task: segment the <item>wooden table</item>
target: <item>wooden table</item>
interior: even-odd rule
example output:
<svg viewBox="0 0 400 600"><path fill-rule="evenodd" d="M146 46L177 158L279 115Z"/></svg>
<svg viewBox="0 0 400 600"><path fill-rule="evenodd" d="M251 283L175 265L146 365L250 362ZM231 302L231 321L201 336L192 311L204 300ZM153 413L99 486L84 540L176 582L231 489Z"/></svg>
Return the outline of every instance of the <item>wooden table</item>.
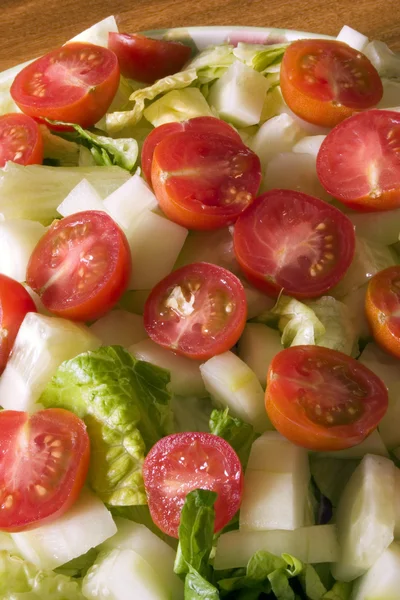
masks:
<svg viewBox="0 0 400 600"><path fill-rule="evenodd" d="M204 25L238 25L283 27L336 35L343 24L348 24L371 38L383 40L395 50L400 50L400 0L111 0L11 0L0 0L1 15L0 24L0 70L37 56L59 45L97 21L111 14L116 15L121 31L133 32L142 30L175 26Z"/></svg>

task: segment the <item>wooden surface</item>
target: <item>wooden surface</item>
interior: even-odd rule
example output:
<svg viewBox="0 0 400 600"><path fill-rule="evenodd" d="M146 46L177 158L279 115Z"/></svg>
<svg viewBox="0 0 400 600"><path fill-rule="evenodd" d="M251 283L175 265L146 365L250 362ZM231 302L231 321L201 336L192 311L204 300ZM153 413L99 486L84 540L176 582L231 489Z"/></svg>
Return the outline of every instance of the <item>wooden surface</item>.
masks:
<svg viewBox="0 0 400 600"><path fill-rule="evenodd" d="M400 0L183 0L0 0L1 17L0 22L0 70L37 56L59 45L97 21L111 14L117 16L120 30L130 32L164 27L198 25L238 25L283 27L336 35L344 23L362 32L371 38L383 40L395 50L400 51Z"/></svg>

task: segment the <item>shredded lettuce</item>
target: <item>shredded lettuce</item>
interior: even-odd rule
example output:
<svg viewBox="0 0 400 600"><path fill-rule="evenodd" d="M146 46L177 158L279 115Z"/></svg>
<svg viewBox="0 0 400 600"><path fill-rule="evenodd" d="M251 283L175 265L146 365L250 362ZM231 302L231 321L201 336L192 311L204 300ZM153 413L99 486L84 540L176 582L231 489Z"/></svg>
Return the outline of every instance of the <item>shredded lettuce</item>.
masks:
<svg viewBox="0 0 400 600"><path fill-rule="evenodd" d="M178 122L201 116L214 116L212 111L204 96L198 88L189 87L182 90L174 90L169 92L152 103L144 111L144 117L155 127L171 122Z"/></svg>
<svg viewBox="0 0 400 600"><path fill-rule="evenodd" d="M259 436L251 425L238 418L233 417L229 415L229 409L227 408L224 410L213 410L210 417L209 427L212 434L220 436L228 442L236 452L245 470L250 454L252 444Z"/></svg>
<svg viewBox="0 0 400 600"><path fill-rule="evenodd" d="M89 478L92 487L105 503L112 505L123 505L146 504L142 475L142 466L145 454L160 438L171 432L170 394L167 389L170 377L168 372L153 365L134 359L131 354L119 346L109 346L85 353L63 363L47 386L39 401L44 407L61 407L72 411L85 420L87 426L92 448Z"/></svg>
<svg viewBox="0 0 400 600"><path fill-rule="evenodd" d="M198 83L201 85L210 83L216 79L220 78L226 71L229 66L235 61L235 57L233 53L234 47L228 44L222 44L208 47L196 55L186 66L187 69L196 69Z"/></svg>

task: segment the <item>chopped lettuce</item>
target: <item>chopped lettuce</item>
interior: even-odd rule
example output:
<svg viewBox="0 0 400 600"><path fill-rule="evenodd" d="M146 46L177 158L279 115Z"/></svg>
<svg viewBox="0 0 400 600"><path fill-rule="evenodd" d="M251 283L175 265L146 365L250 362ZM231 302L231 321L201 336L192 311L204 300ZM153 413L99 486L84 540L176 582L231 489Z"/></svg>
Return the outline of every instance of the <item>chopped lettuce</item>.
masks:
<svg viewBox="0 0 400 600"><path fill-rule="evenodd" d="M101 347L96 351L84 353L62 364L46 388L40 399L41 404L46 407L61 407L72 411L85 420L92 446L89 478L91 485L105 503L112 505L146 504L142 475L142 466L145 453L162 437L171 431L170 396L167 387L169 380L169 372L148 363L134 359L130 353L118 346Z"/></svg>
<svg viewBox="0 0 400 600"><path fill-rule="evenodd" d="M215 409L211 414L209 426L211 434L220 436L230 444L237 454L244 469L246 468L250 453L252 444L259 436L251 425L238 418L233 417L229 415L229 410L227 407L224 411Z"/></svg>
<svg viewBox="0 0 400 600"><path fill-rule="evenodd" d="M174 90L186 88L196 80L197 76L196 69L192 68L166 77L159 80L147 87L136 90L130 97L130 101L134 103L133 107L131 110L108 113L106 117L106 128L109 133L115 133L128 126L136 125L142 117L145 107L146 100L152 100L161 94Z"/></svg>
<svg viewBox="0 0 400 600"><path fill-rule="evenodd" d="M46 161L51 160L55 166L62 166L66 167L79 165L80 157L80 147L77 143L62 138L50 132L50 130L44 125L40 125L40 128L42 135L44 150L44 160Z"/></svg>
<svg viewBox="0 0 400 600"><path fill-rule="evenodd" d="M204 96L198 88L189 87L182 90L173 90L161 97L144 110L144 117L155 127L171 122L178 122L201 116L214 116L212 111Z"/></svg>
<svg viewBox="0 0 400 600"><path fill-rule="evenodd" d="M221 44L219 45L209 46L195 56L186 66L187 69L196 69L197 73L197 80L200 85L207 84L221 77L226 71L229 66L235 61L235 57L233 53L234 47L228 44Z"/></svg>
<svg viewBox="0 0 400 600"><path fill-rule="evenodd" d="M280 69L280 64L287 46L287 43L281 44L261 45L263 44L251 44L239 42L236 48L233 50L233 54L240 60L253 68L257 71L264 73L273 72Z"/></svg>
<svg viewBox="0 0 400 600"><path fill-rule="evenodd" d="M317 344L318 339L322 337L325 333L325 328L312 309L305 304L293 298L287 296L281 295L277 303L271 311L271 314L279 317L278 327L282 335L281 342L284 347L307 344Z"/></svg>
<svg viewBox="0 0 400 600"><path fill-rule="evenodd" d="M79 580L76 580L61 574L57 574L51 571L44 571L16 556L11 555L5 551L0 551L0 596L2 600L84 600Z"/></svg>

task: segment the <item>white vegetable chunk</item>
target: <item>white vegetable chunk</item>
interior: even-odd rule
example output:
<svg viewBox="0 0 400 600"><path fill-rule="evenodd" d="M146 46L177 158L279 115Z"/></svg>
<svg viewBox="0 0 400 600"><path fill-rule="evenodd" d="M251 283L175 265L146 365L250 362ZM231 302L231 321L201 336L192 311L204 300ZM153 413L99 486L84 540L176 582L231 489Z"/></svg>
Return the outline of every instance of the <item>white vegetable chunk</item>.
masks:
<svg viewBox="0 0 400 600"><path fill-rule="evenodd" d="M83 352L97 348L101 343L92 332L86 327L61 318L49 317L35 313L28 313L22 323L15 340L10 358L0 380L0 392L1 404L5 409L30 411L35 409L35 403L39 398L48 382L63 361L70 359Z"/></svg>
<svg viewBox="0 0 400 600"><path fill-rule="evenodd" d="M353 447L337 451L332 451L320 454L331 458L354 459L362 459L367 454L372 454L380 456L388 457L389 455L388 451L378 430L374 430L365 440Z"/></svg>
<svg viewBox="0 0 400 600"><path fill-rule="evenodd" d="M233 415L238 417L253 425L257 432L262 432L272 428L266 413L264 402L264 391L255 373L236 355L229 351L213 357L201 365L200 369L204 384L211 397L221 406L229 408Z"/></svg>
<svg viewBox="0 0 400 600"><path fill-rule="evenodd" d="M158 207L157 199L145 181L136 173L114 192L107 197L104 201L104 208L110 215L125 231L128 236L138 225L140 217L147 211L152 210Z"/></svg>
<svg viewBox="0 0 400 600"><path fill-rule="evenodd" d="M351 600L398 600L400 595L400 545L394 542L389 547L378 559L374 564L354 585L351 597Z"/></svg>
<svg viewBox="0 0 400 600"><path fill-rule="evenodd" d="M273 156L279 153L290 151L299 139L306 133L295 119L285 112L270 119L263 123L249 144L252 150L259 156L263 170L265 170L266 166Z"/></svg>
<svg viewBox="0 0 400 600"><path fill-rule="evenodd" d="M320 148L326 136L324 135L314 135L310 136L306 136L301 139L293 146L292 151L295 153L303 153L312 155L316 159Z"/></svg>
<svg viewBox="0 0 400 600"><path fill-rule="evenodd" d="M26 273L29 260L33 250L41 237L45 234L46 228L40 223L35 221L20 219L0 221L0 273L8 276L20 282L26 281Z"/></svg>
<svg viewBox="0 0 400 600"><path fill-rule="evenodd" d="M220 117L240 127L250 126L259 123L263 107L265 97L269 86L267 79L261 74L238 60L229 66L227 70L214 84L211 89L208 99L209 104L218 111Z"/></svg>
<svg viewBox="0 0 400 600"><path fill-rule="evenodd" d="M97 320L94 324L90 326L90 330L94 335L100 339L103 346L114 345L120 345L126 348L143 340L148 337L143 324L143 317L139 315L123 310L116 309L107 313L106 315Z"/></svg>
<svg viewBox="0 0 400 600"><path fill-rule="evenodd" d="M395 515L394 505L395 499L395 467L392 461L386 458L373 455L366 455L351 477L344 490L340 499L336 517L338 533L338 538L341 550L340 560L332 566L332 574L338 581L352 581L367 571L376 561L391 543L394 537Z"/></svg>
<svg viewBox="0 0 400 600"><path fill-rule="evenodd" d="M363 53L369 41L368 37L348 26L344 25L340 31L336 39L347 44L354 49Z"/></svg>
<svg viewBox="0 0 400 600"><path fill-rule="evenodd" d="M284 348L281 343L281 337L280 332L260 323L247 323L238 344L238 352L239 356L249 367L256 375L264 389L266 385L266 379L269 365L275 355Z"/></svg>
<svg viewBox="0 0 400 600"><path fill-rule="evenodd" d="M90 43L108 48L108 32L118 32L118 27L114 16L109 16L80 33L71 39L66 43L79 41Z"/></svg>
<svg viewBox="0 0 400 600"><path fill-rule="evenodd" d="M105 210L101 196L87 179L82 179L71 191L57 208L57 212L64 217L83 211L92 210L104 211Z"/></svg>
<svg viewBox="0 0 400 600"><path fill-rule="evenodd" d="M42 569L53 569L85 553L90 549L97 546L116 533L117 529L110 513L100 499L88 489L84 489L78 499L69 511L54 521L47 523L28 531L10 534L19 552L24 559L31 562Z"/></svg>

